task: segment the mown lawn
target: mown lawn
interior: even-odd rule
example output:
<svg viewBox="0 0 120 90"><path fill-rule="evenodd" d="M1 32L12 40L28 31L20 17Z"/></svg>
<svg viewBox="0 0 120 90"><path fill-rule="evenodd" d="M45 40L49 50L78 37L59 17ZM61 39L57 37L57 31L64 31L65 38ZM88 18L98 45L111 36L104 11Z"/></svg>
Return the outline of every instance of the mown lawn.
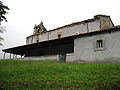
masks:
<svg viewBox="0 0 120 90"><path fill-rule="evenodd" d="M7 90L74 90L78 89L83 90L120 90L120 64L88 64L70 63L63 63L51 61L26 61L8 60L0 60L0 90L4 89Z"/></svg>

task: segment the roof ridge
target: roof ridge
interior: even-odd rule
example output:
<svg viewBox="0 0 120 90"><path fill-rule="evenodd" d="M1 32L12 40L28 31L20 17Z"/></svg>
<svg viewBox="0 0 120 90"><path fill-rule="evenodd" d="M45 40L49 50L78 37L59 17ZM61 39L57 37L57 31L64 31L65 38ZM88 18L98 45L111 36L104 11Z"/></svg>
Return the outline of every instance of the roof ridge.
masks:
<svg viewBox="0 0 120 90"><path fill-rule="evenodd" d="M69 27L70 25L70 27L75 25L82 24L83 24L94 21L95 20L100 18L101 17L111 17L107 15L97 14L99 15L95 15L93 18L84 20L83 21L73 22L69 24L58 27L48 31L48 32L51 31L52 31L64 28L65 27Z"/></svg>

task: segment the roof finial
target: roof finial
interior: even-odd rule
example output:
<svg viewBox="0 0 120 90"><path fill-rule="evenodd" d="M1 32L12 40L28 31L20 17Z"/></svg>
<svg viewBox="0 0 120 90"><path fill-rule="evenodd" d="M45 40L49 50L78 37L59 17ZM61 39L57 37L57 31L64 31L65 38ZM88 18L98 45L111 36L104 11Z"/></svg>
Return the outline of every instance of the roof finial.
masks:
<svg viewBox="0 0 120 90"><path fill-rule="evenodd" d="M40 25L43 25L43 23L41 19Z"/></svg>
<svg viewBox="0 0 120 90"><path fill-rule="evenodd" d="M39 25L36 25L35 23L33 35L34 34L45 32L47 31L43 24L42 19Z"/></svg>

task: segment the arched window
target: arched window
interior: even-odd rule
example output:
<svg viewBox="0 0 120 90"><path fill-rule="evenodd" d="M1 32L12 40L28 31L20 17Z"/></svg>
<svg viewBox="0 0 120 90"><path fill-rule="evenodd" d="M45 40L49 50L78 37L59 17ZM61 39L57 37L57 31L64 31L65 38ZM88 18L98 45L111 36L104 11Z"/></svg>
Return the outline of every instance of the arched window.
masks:
<svg viewBox="0 0 120 90"><path fill-rule="evenodd" d="M58 34L58 39L62 38L61 37L61 34Z"/></svg>

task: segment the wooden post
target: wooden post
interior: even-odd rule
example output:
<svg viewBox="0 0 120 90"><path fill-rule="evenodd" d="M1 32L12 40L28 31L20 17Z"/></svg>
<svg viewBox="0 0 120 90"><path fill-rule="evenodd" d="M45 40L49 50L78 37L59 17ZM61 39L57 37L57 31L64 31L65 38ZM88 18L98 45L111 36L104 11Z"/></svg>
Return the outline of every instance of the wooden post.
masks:
<svg viewBox="0 0 120 90"><path fill-rule="evenodd" d="M10 60L11 58L11 52L10 54Z"/></svg>
<svg viewBox="0 0 120 90"><path fill-rule="evenodd" d="M5 60L5 56L6 52L4 52L3 60L4 58Z"/></svg>
<svg viewBox="0 0 120 90"><path fill-rule="evenodd" d="M16 56L15 58L17 58L17 53Z"/></svg>
<svg viewBox="0 0 120 90"><path fill-rule="evenodd" d="M14 58L14 53L13 55L13 60Z"/></svg>

